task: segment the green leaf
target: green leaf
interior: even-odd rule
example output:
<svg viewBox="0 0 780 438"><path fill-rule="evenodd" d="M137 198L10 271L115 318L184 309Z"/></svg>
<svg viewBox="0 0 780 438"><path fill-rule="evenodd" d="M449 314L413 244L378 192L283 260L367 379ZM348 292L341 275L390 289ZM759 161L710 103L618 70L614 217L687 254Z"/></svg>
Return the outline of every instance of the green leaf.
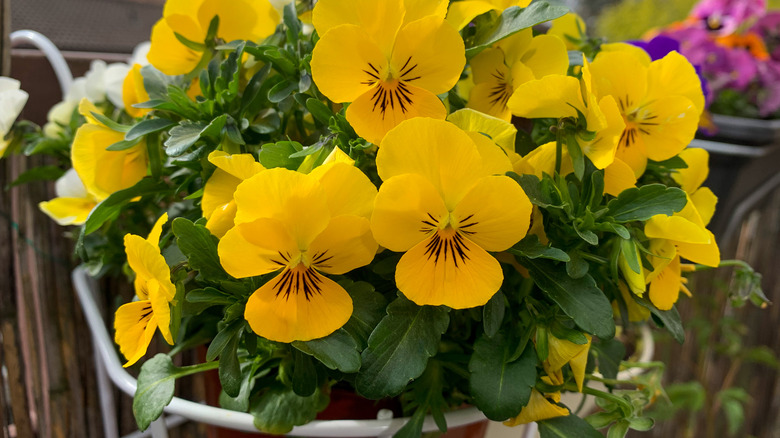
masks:
<svg viewBox="0 0 780 438"><path fill-rule="evenodd" d="M426 414L426 409L417 408L411 417L393 436L393 438L420 438L422 435L422 431Z"/></svg>
<svg viewBox="0 0 780 438"><path fill-rule="evenodd" d="M278 103L290 96L294 90L298 89L298 85L296 82L284 80L271 88L268 93L268 100L272 103Z"/></svg>
<svg viewBox="0 0 780 438"><path fill-rule="evenodd" d="M292 387L293 391L299 396L306 397L313 395L317 388L317 371L314 363L310 355L294 350L292 351L294 364L293 366Z"/></svg>
<svg viewBox="0 0 780 438"><path fill-rule="evenodd" d="M577 416L572 414L572 415L545 420L537 422L540 438L570 438L574 437L581 438L603 438L602 434L596 430L585 421Z"/></svg>
<svg viewBox="0 0 780 438"><path fill-rule="evenodd" d="M636 273L642 273L641 263L639 258L639 254L635 243L633 239L620 239L620 247L621 253L626 261L631 270Z"/></svg>
<svg viewBox="0 0 780 438"><path fill-rule="evenodd" d="M165 406L169 404L174 394L176 374L177 369L173 364L171 358L165 354L161 353L148 360L142 365L137 382L137 388L133 400L133 413L140 430L146 430L153 421L160 417Z"/></svg>
<svg viewBox="0 0 780 438"><path fill-rule="evenodd" d="M254 367L250 365L245 365L242 371L242 380L240 392L237 397L230 397L223 391L220 392L219 400L219 404L222 408L240 412L247 412L250 405L250 396L255 379L253 375L254 371Z"/></svg>
<svg viewBox="0 0 780 438"><path fill-rule="evenodd" d="M507 251L514 255L532 259L542 258L565 262L570 261L570 256L562 250L545 245L540 242L538 236L532 234L528 235Z"/></svg>
<svg viewBox="0 0 780 438"><path fill-rule="evenodd" d="M91 111L91 115L95 118L101 123L110 129L119 132L128 132L131 128L131 126L121 124L117 122L98 112Z"/></svg>
<svg viewBox="0 0 780 438"><path fill-rule="evenodd" d="M291 170L295 170L300 166L304 159L303 157L297 158L290 158L291 155L302 150L304 148L300 143L292 141L279 141L281 142L264 144L258 154L258 158L260 162L264 167L269 168L283 167Z"/></svg>
<svg viewBox="0 0 780 438"><path fill-rule="evenodd" d="M525 259L523 265L527 267L532 278L539 287L582 329L603 339L609 339L615 336L615 328L611 304L590 275L586 275L578 279L570 278L561 267L551 262L539 259Z"/></svg>
<svg viewBox="0 0 780 438"><path fill-rule="evenodd" d="M194 270L198 270L202 277L211 281L216 281L228 278L227 274L221 266L218 251L218 239L210 233L210 231L201 225L197 225L185 218L180 217L173 220L172 225L172 229L177 238L177 244L183 254L187 257L189 266Z"/></svg>
<svg viewBox="0 0 780 438"><path fill-rule="evenodd" d="M567 136L566 146L572 161L575 175L577 179L582 180L585 170L585 160L584 155L580 146L577 142L575 134Z"/></svg>
<svg viewBox="0 0 780 438"><path fill-rule="evenodd" d="M652 429L654 425L654 419L647 417L636 417L628 420L630 428L634 430L641 431L648 431Z"/></svg>
<svg viewBox="0 0 780 438"><path fill-rule="evenodd" d="M169 325L173 340L177 340L182 318L182 312L184 305L185 288L183 282L177 281L175 285L176 291L174 298L175 299L171 302L170 321Z"/></svg>
<svg viewBox="0 0 780 438"><path fill-rule="evenodd" d="M382 294L376 292L371 284L366 282L357 282L348 284L345 282L338 283L349 293L352 298L353 304L353 314L343 328L356 340L359 351L363 351L368 344L368 340L372 332L386 313L387 301Z"/></svg>
<svg viewBox="0 0 780 438"><path fill-rule="evenodd" d="M507 175L516 181L522 188L533 204L543 208L554 206L553 201L543 192L540 179L534 175L527 174L519 175L513 172L508 172Z"/></svg>
<svg viewBox="0 0 780 438"><path fill-rule="evenodd" d="M552 5L544 1L535 1L526 8L521 8L514 6L504 10L499 19L499 24L490 34L477 44L467 49L466 54L467 58L471 58L484 49L505 38L521 30L534 26L543 22L558 18L570 11L565 6Z"/></svg>
<svg viewBox="0 0 780 438"><path fill-rule="evenodd" d="M485 334L489 337L493 336L498 332L504 317L506 308L505 297L503 293L499 290L483 307L483 316L482 320Z"/></svg>
<svg viewBox="0 0 780 438"><path fill-rule="evenodd" d="M162 118L151 119L143 120L130 128L125 135L125 140L129 141L140 138L150 133L161 131L173 126L176 125L176 122Z"/></svg>
<svg viewBox="0 0 780 438"><path fill-rule="evenodd" d="M232 339L233 339L239 336L240 332L244 327L244 321L240 320L241 321L236 321L220 330L209 345L206 355L206 361L213 361L227 349Z"/></svg>
<svg viewBox="0 0 780 438"><path fill-rule="evenodd" d="M46 181L57 180L66 172L57 166L39 166L26 171L23 173L11 183L6 186L6 189L23 184L39 181Z"/></svg>
<svg viewBox="0 0 780 438"><path fill-rule="evenodd" d="M238 343L244 323L243 320L239 320L239 330L228 341L224 348L220 353L219 368L218 372L221 385L224 392L231 397L237 397L240 392L242 379L239 360L237 354Z"/></svg>
<svg viewBox="0 0 780 438"><path fill-rule="evenodd" d="M129 149L137 145L141 142L142 138L137 138L130 141L126 140L122 140L118 142L112 144L105 149L108 151L121 151Z"/></svg>
<svg viewBox="0 0 780 438"><path fill-rule="evenodd" d="M164 74L151 65L148 65L141 68L140 72L143 78L143 85L151 100L158 100L167 101L167 86L172 83L172 78Z"/></svg>
<svg viewBox="0 0 780 438"><path fill-rule="evenodd" d="M569 276L574 279L578 279L582 277L588 273L589 269L589 265L587 261L583 258L577 250L570 251L570 260L566 264L566 271Z"/></svg>
<svg viewBox="0 0 780 438"><path fill-rule="evenodd" d="M297 341L292 343L293 346L302 352L315 357L324 365L331 369L336 369L344 373L355 373L360 369L361 363L361 359L357 344L354 338L345 330L342 328L325 337L305 342Z"/></svg>
<svg viewBox="0 0 780 438"><path fill-rule="evenodd" d="M362 354L362 367L356 378L355 384L358 392L367 398L376 399L399 394L410 381L420 376L424 371L429 358L437 352L441 335L449 325L448 309L442 307L424 306L417 306L402 295L387 306L387 314L380 322L369 338L367 347Z"/></svg>
<svg viewBox="0 0 780 438"><path fill-rule="evenodd" d="M169 133L170 137L163 143L166 147L166 154L173 157L181 155L201 138L202 132L209 126L202 122L196 122L183 121L179 125L172 128Z"/></svg>
<svg viewBox="0 0 780 438"><path fill-rule="evenodd" d="M607 434L607 438L624 438L628 432L629 426L629 421L623 419L616 422L609 430Z"/></svg>
<svg viewBox="0 0 780 438"><path fill-rule="evenodd" d="M615 379L618 373L620 364L626 353L625 345L621 342L612 338L611 340L602 340L592 343L591 348L596 352L599 372L606 378L611 379Z"/></svg>
<svg viewBox="0 0 780 438"><path fill-rule="evenodd" d="M687 201L685 192L678 188L666 186L662 184L651 184L640 187L625 190L616 198L609 202L606 215L611 217L617 222L622 223L634 221L645 221L655 215L660 214L670 215L683 209Z"/></svg>
<svg viewBox="0 0 780 438"><path fill-rule="evenodd" d="M257 428L268 433L281 435L290 432L294 426L303 425L315 419L317 414L327 406L329 401L328 396L318 389L310 397L302 397L295 394L293 390L282 386L276 386L262 394L251 413L254 417L254 423Z"/></svg>
<svg viewBox="0 0 780 438"><path fill-rule="evenodd" d="M100 228L104 223L117 215L123 206L136 197L150 195L158 195L170 189L165 182L155 180L151 178L144 178L132 187L112 193L111 195L95 207L90 213L84 226L84 231L85 235L90 234Z"/></svg>
<svg viewBox="0 0 780 438"><path fill-rule="evenodd" d="M527 347L520 357L515 361L509 362L510 357L514 351L512 343L506 334L500 332L492 337L482 336L474 343L474 351L469 363L470 378L469 386L477 406L488 418L494 421L502 421L517 415L528 402L536 379L536 367L537 359L533 348Z"/></svg>
<svg viewBox="0 0 780 438"><path fill-rule="evenodd" d="M312 98L306 99L306 107L312 115L314 119L323 124L327 126L330 119L333 115L332 111L328 107L327 105L318 99Z"/></svg>
<svg viewBox="0 0 780 438"><path fill-rule="evenodd" d="M186 294L185 299L187 302L200 304L201 303L209 303L215 305L221 304L222 305L229 305L234 303L236 299L229 296L215 288L209 287L202 289L196 289L191 291Z"/></svg>
<svg viewBox="0 0 780 438"><path fill-rule="evenodd" d="M673 307L669 310L665 311L661 311L646 298L633 295L634 300L642 306L650 310L656 323L667 329L676 341L682 344L685 339L685 332L679 313L675 307Z"/></svg>

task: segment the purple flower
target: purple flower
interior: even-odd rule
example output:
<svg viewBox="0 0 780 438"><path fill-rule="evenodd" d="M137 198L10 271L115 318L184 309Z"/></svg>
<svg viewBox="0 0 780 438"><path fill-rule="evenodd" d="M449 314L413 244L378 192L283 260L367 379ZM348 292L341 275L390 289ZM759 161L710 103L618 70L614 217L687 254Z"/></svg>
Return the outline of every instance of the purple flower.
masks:
<svg viewBox="0 0 780 438"><path fill-rule="evenodd" d="M733 33L742 26L750 21L762 16L766 10L766 0L702 0L696 5L691 13L692 17L702 20L708 29L722 36Z"/></svg>
<svg viewBox="0 0 780 438"><path fill-rule="evenodd" d="M760 115L765 118L780 109L780 63L772 60L768 60L757 65L758 78L761 89L757 97Z"/></svg>

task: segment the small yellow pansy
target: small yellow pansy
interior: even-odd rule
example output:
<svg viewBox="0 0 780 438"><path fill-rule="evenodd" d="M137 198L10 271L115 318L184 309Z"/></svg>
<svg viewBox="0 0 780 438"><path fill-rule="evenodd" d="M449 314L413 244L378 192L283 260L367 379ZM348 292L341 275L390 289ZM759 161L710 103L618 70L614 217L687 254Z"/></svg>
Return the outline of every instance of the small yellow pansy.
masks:
<svg viewBox="0 0 780 438"><path fill-rule="evenodd" d="M85 223L90 212L94 209L98 202L96 198L89 193L74 169L69 169L63 176L56 181L55 186L56 198L49 201L39 203L39 208L46 214L53 219L60 225L81 225Z"/></svg>
<svg viewBox="0 0 780 438"><path fill-rule="evenodd" d="M358 168L344 163L333 163L316 168L309 175L278 168L263 171L241 183L234 195L237 208L235 226L224 235L218 246L220 260L226 271L235 277L242 278L279 272L252 294L247 302L244 316L255 333L270 340L281 342L305 341L326 336L344 325L352 314L352 301L345 289L323 274L341 275L371 262L377 250L377 244L371 234L369 223L376 188Z"/></svg>
<svg viewBox="0 0 780 438"><path fill-rule="evenodd" d="M475 86L471 90L468 106L485 113L509 121L512 115L506 104L516 88L523 83L552 74L565 75L569 65L568 55L564 43L560 38L550 35L541 35L534 37L531 28L520 31L474 57L471 63Z"/></svg>
<svg viewBox="0 0 780 438"><path fill-rule="evenodd" d="M465 48L461 36L438 14L423 16L430 9L421 2L409 2L409 10L403 3L390 0L355 0L347 2L325 0L317 3L314 10L314 24L321 37L313 51L311 64L313 79L323 94L336 103L351 102L346 112L347 119L358 135L375 144L379 144L385 133L403 121L418 116L442 119L446 118L446 108L437 95L449 91L457 82L465 64ZM422 17L408 23L403 17Z"/></svg>
<svg viewBox="0 0 780 438"><path fill-rule="evenodd" d="M507 103L508 107L514 115L529 118L569 118L576 119L582 114L588 134L586 137L584 132L579 134L577 140L583 152L597 168L603 169L614 162L618 141L625 127L616 102L612 96L597 97L593 91L593 82L588 61L583 57L582 79L561 75L549 75L540 79L529 81L517 87Z"/></svg>
<svg viewBox="0 0 780 438"><path fill-rule="evenodd" d="M170 326L170 309L169 304L175 297L176 289L170 279L170 270L159 250L159 240L163 226L168 220L167 214L163 214L157 221L147 239L131 234L125 235L124 242L129 265L136 275L134 286L138 300L120 306L115 315L115 340L126 359L125 367L131 366L145 354L153 336L158 328L168 344L174 344Z"/></svg>
<svg viewBox="0 0 780 438"><path fill-rule="evenodd" d="M528 404L523 408L518 416L504 422L503 424L511 427L568 415L570 414L569 410L557 404L561 402L561 397L560 392L548 393L544 394L533 388L530 397ZM546 376L541 378L545 384L554 385L554 383Z"/></svg>
<svg viewBox="0 0 780 438"><path fill-rule="evenodd" d="M217 168L205 184L201 204L203 215L207 220L206 227L214 235L221 238L228 230L234 226L234 219L236 211L236 204L233 198L236 189L241 182L266 169L249 154L228 154L222 151L214 151L207 156L210 163L214 164Z"/></svg>
<svg viewBox="0 0 780 438"><path fill-rule="evenodd" d="M499 13L510 7L515 6L523 8L527 7L531 2L531 0L464 0L450 3L449 9L447 15L447 21L458 30L462 29L478 16L491 11L495 11Z"/></svg>
<svg viewBox="0 0 780 438"><path fill-rule="evenodd" d="M92 114L101 112L85 98L81 102L79 106L79 112L87 119L87 123L80 126L75 135L71 151L71 157L73 166L88 192L100 202L116 191L132 187L147 174L148 158L145 139L128 149L117 151L110 151L106 150L110 145L124 140L124 133L115 131L99 122Z"/></svg>
<svg viewBox="0 0 780 438"><path fill-rule="evenodd" d="M214 17L219 16L219 25L217 37L227 42L235 40L246 40L257 41L271 34L280 20L279 14L268 0L232 0L228 2L217 0L167 0L163 12L163 16L153 27L151 37L151 46L147 57L151 64L167 75L179 75L191 72L201 59L202 54L183 44L174 34L177 34L195 43L204 44L209 26Z"/></svg>
<svg viewBox="0 0 780 438"><path fill-rule="evenodd" d="M674 177L686 192L688 202L682 210L671 216L655 215L645 223L645 234L650 240L650 252L655 256L650 258L653 269L646 277L646 282L650 283L649 292L650 299L660 310L669 310L677 300L680 290L690 295L685 285L685 280L681 275L681 258L708 266L716 267L720 262L720 253L714 234L706 228L715 210L717 198L710 189L700 186L708 175L708 152L702 149L689 148L680 153L680 157L686 162L688 168L678 170Z"/></svg>
<svg viewBox="0 0 780 438"><path fill-rule="evenodd" d="M416 118L402 123L388 133L380 146L377 156L377 170L383 182L377 195L370 226L379 244L392 251L405 252L396 268L396 285L405 296L419 305L444 305L459 309L483 305L502 286L503 274L500 264L488 251L504 251L522 238L529 228L532 205L518 184L508 177L491 173L478 147L468 134L448 122L426 118ZM503 170L511 167L508 158L504 157Z"/></svg>
<svg viewBox="0 0 780 438"><path fill-rule="evenodd" d="M512 169L506 167L507 157L512 164L521 158L515 151L515 141L517 130L512 124L506 121L469 108L465 108L448 115L447 120L466 132L476 144L488 173L502 174Z"/></svg>
<svg viewBox="0 0 780 438"><path fill-rule="evenodd" d="M646 64L647 58L637 55L633 49L619 50L601 52L591 65L595 93L601 98L611 96L617 101L621 115L625 123L625 129L621 135L616 156L629 165L637 177L643 174L648 160L661 161L669 159L681 152L692 140L697 129L704 102L699 79L692 65L679 53L671 52L663 58Z"/></svg>
<svg viewBox="0 0 780 438"><path fill-rule="evenodd" d="M543 363L543 367L554 384L564 384L561 370L566 364L570 365L578 390L581 391L584 383L585 370L587 363L588 354L591 344L591 335L583 333L587 340L585 344L576 344L570 341L564 339L560 339L550 334L548 336L548 357Z"/></svg>
<svg viewBox="0 0 780 438"><path fill-rule="evenodd" d="M122 95L125 111L130 115L134 117L142 117L152 109L136 108L132 106L136 104L145 102L150 99L143 83L143 78L140 71L142 66L135 63L128 73L124 80L122 88Z"/></svg>

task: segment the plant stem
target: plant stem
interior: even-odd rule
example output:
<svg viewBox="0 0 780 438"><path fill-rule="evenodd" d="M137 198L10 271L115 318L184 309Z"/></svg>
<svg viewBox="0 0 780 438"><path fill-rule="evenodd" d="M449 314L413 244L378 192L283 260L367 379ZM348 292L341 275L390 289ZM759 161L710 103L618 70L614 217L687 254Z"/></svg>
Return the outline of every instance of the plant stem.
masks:
<svg viewBox="0 0 780 438"><path fill-rule="evenodd" d="M627 380L609 379L601 377L591 374L586 374L585 376L587 379L603 383L609 385L628 385L639 386L636 382L629 381Z"/></svg>
<svg viewBox="0 0 780 438"><path fill-rule="evenodd" d="M582 393L584 394L591 395L605 399L617 404L625 411L626 415L630 415L633 410L633 406L626 400L621 397L602 391L589 387L583 385ZM566 385L565 389L570 390L576 392L577 388L572 385Z"/></svg>
<svg viewBox="0 0 780 438"><path fill-rule="evenodd" d="M218 368L219 366L219 361L208 362L199 364L181 367L177 367L176 372L176 378L178 378Z"/></svg>
<svg viewBox="0 0 780 438"><path fill-rule="evenodd" d="M564 136L564 123L562 119L557 125L556 136L556 150L555 173L560 174L562 162L563 134Z"/></svg>
<svg viewBox="0 0 780 438"><path fill-rule="evenodd" d="M718 268L731 267L740 267L747 270L753 271L752 267L747 263L741 260L722 260L717 267L713 267L704 265L696 264L694 266L696 271L701 271L710 270Z"/></svg>

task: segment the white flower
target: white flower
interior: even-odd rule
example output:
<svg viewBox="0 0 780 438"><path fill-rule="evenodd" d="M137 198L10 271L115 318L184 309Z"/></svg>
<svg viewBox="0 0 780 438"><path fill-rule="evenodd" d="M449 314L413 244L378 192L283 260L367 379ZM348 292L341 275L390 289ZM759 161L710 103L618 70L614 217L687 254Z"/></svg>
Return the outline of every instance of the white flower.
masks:
<svg viewBox="0 0 780 438"><path fill-rule="evenodd" d="M61 125L68 125L74 112L77 107L77 101L65 100L54 105L47 114L48 123L43 126L43 131L46 136L52 138L56 138L62 131Z"/></svg>
<svg viewBox="0 0 780 438"><path fill-rule="evenodd" d="M20 82L14 79L0 76L0 155L1 157L8 144L3 138L8 134L14 122L22 110L28 99L28 94L24 91L20 89Z"/></svg>
<svg viewBox="0 0 780 438"><path fill-rule="evenodd" d="M88 198L88 193L86 188L74 168L71 168L62 175L55 183L55 192L57 197L84 198Z"/></svg>

